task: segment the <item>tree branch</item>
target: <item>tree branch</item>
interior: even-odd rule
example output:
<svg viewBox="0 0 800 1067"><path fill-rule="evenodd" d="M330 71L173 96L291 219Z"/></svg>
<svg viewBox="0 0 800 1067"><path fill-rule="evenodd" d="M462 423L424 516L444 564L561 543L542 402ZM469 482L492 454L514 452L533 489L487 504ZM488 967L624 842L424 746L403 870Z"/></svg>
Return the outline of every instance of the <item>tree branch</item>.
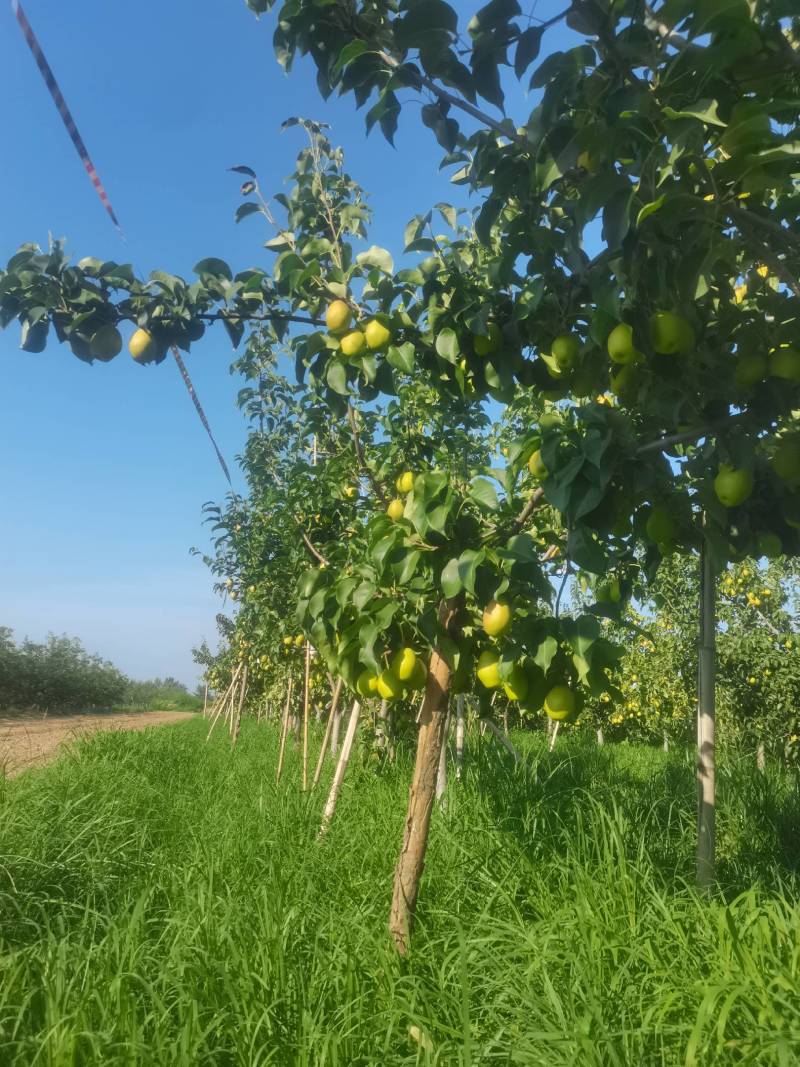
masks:
<svg viewBox="0 0 800 1067"><path fill-rule="evenodd" d="M328 561L317 549L310 540L303 529L298 516L293 513L292 516L297 525L304 543L313 556L315 557L320 564L327 566Z"/></svg>
<svg viewBox="0 0 800 1067"><path fill-rule="evenodd" d="M363 471L367 476L376 495L383 505L386 505L386 499L383 489L376 479L371 469L366 463L355 416L355 411L351 403L348 403L348 418L351 428L354 445L359 469Z"/></svg>
<svg viewBox="0 0 800 1067"><path fill-rule="evenodd" d="M513 127L510 129L467 101L442 88L426 75L410 70L404 70L416 88L426 88L440 100L465 112L499 134L517 143L524 143L525 139L516 133ZM377 55L393 72L397 72L403 65L383 50L378 50Z"/></svg>
<svg viewBox="0 0 800 1067"><path fill-rule="evenodd" d="M231 320L256 321L270 321L277 320L319 326L326 326L324 320L280 312L273 312L262 314L245 314L214 312L216 313L200 313L197 318L207 321Z"/></svg>
<svg viewBox="0 0 800 1067"><path fill-rule="evenodd" d="M544 496L543 488L539 487L533 491L521 513L514 521L514 525L519 529L523 528L537 506Z"/></svg>
<svg viewBox="0 0 800 1067"><path fill-rule="evenodd" d="M738 420L745 418L747 413L740 413L698 428L676 433L665 435L652 441L639 446L636 450L636 456L652 451L664 449L670 445L695 441L703 437L708 436Z"/></svg>

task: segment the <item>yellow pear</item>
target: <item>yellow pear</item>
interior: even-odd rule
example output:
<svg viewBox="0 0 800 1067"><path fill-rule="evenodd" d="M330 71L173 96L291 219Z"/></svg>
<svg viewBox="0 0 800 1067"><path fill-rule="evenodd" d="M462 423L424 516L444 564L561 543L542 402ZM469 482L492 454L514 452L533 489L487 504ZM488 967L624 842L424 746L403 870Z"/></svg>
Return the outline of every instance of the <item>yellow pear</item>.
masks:
<svg viewBox="0 0 800 1067"><path fill-rule="evenodd" d="M357 356L362 353L366 346L366 339L364 333L359 330L353 330L342 337L340 344L342 354L349 358Z"/></svg>
<svg viewBox="0 0 800 1067"><path fill-rule="evenodd" d="M347 329L352 319L352 313L350 308L346 302L340 299L332 302L326 310L325 316L326 326L331 333L337 333L342 332Z"/></svg>
<svg viewBox="0 0 800 1067"><path fill-rule="evenodd" d="M391 341L391 333L387 327L377 319L373 319L368 322L364 332L367 346L372 350L380 350L388 346Z"/></svg>
<svg viewBox="0 0 800 1067"><path fill-rule="evenodd" d="M402 500L398 498L394 498L389 504L387 508L387 516L393 521L397 521L403 517L404 511L404 504Z"/></svg>
<svg viewBox="0 0 800 1067"><path fill-rule="evenodd" d="M157 348L155 340L149 332L142 328L138 328L131 337L128 345L131 356L138 362L145 363L155 358L157 352Z"/></svg>
<svg viewBox="0 0 800 1067"><path fill-rule="evenodd" d="M477 676L482 685L486 688L497 688L501 683L499 671L499 662L500 658L498 653L487 649L479 656L477 667Z"/></svg>
<svg viewBox="0 0 800 1067"><path fill-rule="evenodd" d="M549 717L556 721L564 721L574 716L577 709L577 701L575 693L566 685L562 684L551 688L544 700L544 710Z"/></svg>
<svg viewBox="0 0 800 1067"><path fill-rule="evenodd" d="M507 630L510 624L512 615L510 606L506 603L492 600L483 612L482 623L484 631L491 637L499 636Z"/></svg>

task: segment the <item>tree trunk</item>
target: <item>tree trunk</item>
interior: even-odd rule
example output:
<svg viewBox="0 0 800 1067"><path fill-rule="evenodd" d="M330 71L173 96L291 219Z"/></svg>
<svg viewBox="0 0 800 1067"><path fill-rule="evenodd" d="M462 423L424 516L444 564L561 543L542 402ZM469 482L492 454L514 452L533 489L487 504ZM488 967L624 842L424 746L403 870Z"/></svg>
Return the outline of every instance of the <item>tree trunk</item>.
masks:
<svg viewBox="0 0 800 1067"><path fill-rule="evenodd" d="M701 550L700 623L698 671L697 763L698 801L697 826L696 875L698 887L705 892L710 892L715 874L715 646L716 629L715 608L715 579L710 551L704 540Z"/></svg>
<svg viewBox="0 0 800 1067"><path fill-rule="evenodd" d="M311 648L310 644L306 639L305 650L305 664L303 710L303 741L302 764L302 791L307 791L308 785L308 750L309 728L309 698Z"/></svg>
<svg viewBox="0 0 800 1067"><path fill-rule="evenodd" d="M447 785L447 759L448 737L450 728L451 716L449 710L445 719L443 731L443 742L441 746L437 776L435 796L443 809L445 805L444 797Z"/></svg>
<svg viewBox="0 0 800 1067"><path fill-rule="evenodd" d="M395 871L393 895L389 925L397 950L402 956L407 953L427 846L444 730L451 674L450 667L437 647L431 656L424 699L420 710L418 739L414 772L409 792L409 799L401 849ZM447 631L456 631L456 616L462 600L457 598L443 603L440 610L440 621Z"/></svg>
<svg viewBox="0 0 800 1067"><path fill-rule="evenodd" d="M323 814L319 832L320 837L324 835L333 817L344 777L350 758L353 745L357 730L360 711L360 703L356 700L353 705L339 758Z"/></svg>
<svg viewBox="0 0 800 1067"><path fill-rule="evenodd" d="M334 719L337 714L338 706L344 680L340 677L335 684L332 694L331 706L321 747L312 782L312 789L315 787L319 780L332 730Z"/></svg>
<svg viewBox="0 0 800 1067"><path fill-rule="evenodd" d="M664 752L668 754L670 747L670 743L668 735L664 732L663 738L663 742L662 747Z"/></svg>
<svg viewBox="0 0 800 1067"><path fill-rule="evenodd" d="M552 733L551 731L548 749L551 753L554 750L560 726L560 721L553 721Z"/></svg>
<svg viewBox="0 0 800 1067"><path fill-rule="evenodd" d="M203 717L205 718L207 714L208 704L208 684L206 681L204 688L204 694Z"/></svg>
<svg viewBox="0 0 800 1067"><path fill-rule="evenodd" d="M604 733L602 728L598 728L596 732L597 742L598 746L604 746Z"/></svg>
<svg viewBox="0 0 800 1067"><path fill-rule="evenodd" d="M756 752L756 765L759 772L763 774L766 768L766 756L765 745L763 741L759 741Z"/></svg>
<svg viewBox="0 0 800 1067"><path fill-rule="evenodd" d="M280 743L278 764L276 775L276 782L280 780L284 761L285 749L289 727L290 711L292 688L292 677L290 673L288 682L286 702L283 720Z"/></svg>
<svg viewBox="0 0 800 1067"><path fill-rule="evenodd" d="M246 692L247 680L247 664L245 664L240 685L240 690L238 703L235 720L232 731L231 746L234 749L238 741L240 729L242 710Z"/></svg>
<svg viewBox="0 0 800 1067"><path fill-rule="evenodd" d="M456 778L460 781L462 776L465 735L464 693L458 693L456 700L456 725L455 736Z"/></svg>
<svg viewBox="0 0 800 1067"><path fill-rule="evenodd" d="M521 757L519 753L510 741L505 732L499 729L494 722L489 719L482 719L481 723L499 742L502 746L512 757L515 763L520 763Z"/></svg>

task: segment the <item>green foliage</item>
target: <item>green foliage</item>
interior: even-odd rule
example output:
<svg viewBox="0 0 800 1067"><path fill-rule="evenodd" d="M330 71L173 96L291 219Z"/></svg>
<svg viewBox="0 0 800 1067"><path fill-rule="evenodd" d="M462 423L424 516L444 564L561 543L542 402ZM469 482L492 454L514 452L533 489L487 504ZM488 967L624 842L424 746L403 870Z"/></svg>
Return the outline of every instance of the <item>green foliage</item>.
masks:
<svg viewBox="0 0 800 1067"><path fill-rule="evenodd" d="M795 762L800 758L800 632L797 609L800 584L796 563L784 559L758 565L750 561L734 564L721 575L718 583L717 688L718 739L723 749L733 752L752 752L761 743L769 755ZM621 620L639 627L638 633L629 637L616 681L621 692L614 701L604 694L589 703L584 713L584 722L603 726L609 738L657 744L664 736L673 743L689 744L693 736L696 693L699 575L697 564L677 558L664 562L653 585L643 591L639 610L627 609Z"/></svg>
<svg viewBox="0 0 800 1067"><path fill-rule="evenodd" d="M119 703L125 695L128 681L111 663L85 651L78 639L51 635L42 644L26 639L15 646L12 630L0 626L0 708L28 709L33 708L46 712L107 709Z"/></svg>
<svg viewBox="0 0 800 1067"><path fill-rule="evenodd" d="M692 760L682 753L568 743L549 755L540 741L514 735L530 762L514 771L489 741L469 745L465 778L448 789L446 813L434 819L415 949L407 961L397 960L385 928L385 888L392 875L392 842L401 835L409 766L376 770L368 761L349 774L336 818L324 842L315 839L324 791L303 797L296 787L297 755L290 750L291 774L275 787L276 731L245 722L235 755L221 734L205 744L205 726L199 722L144 733L99 735L49 768L23 776L0 791L0 951L0 1041L7 1067L22 1067L36 1060L116 1067L137 1058L156 1067L206 1063L370 1065L475 1064L491 1060L558 1067L658 1064L668 1067L790 1064L800 1039L797 995L797 791L785 774L756 775L753 766L721 769L719 830L722 892L702 902L688 887L695 787Z"/></svg>
<svg viewBox="0 0 800 1067"><path fill-rule="evenodd" d="M125 706L145 710L185 710L192 711L202 708L202 698L195 694L190 693L185 685L172 677L158 678L146 681L128 681L121 701Z"/></svg>

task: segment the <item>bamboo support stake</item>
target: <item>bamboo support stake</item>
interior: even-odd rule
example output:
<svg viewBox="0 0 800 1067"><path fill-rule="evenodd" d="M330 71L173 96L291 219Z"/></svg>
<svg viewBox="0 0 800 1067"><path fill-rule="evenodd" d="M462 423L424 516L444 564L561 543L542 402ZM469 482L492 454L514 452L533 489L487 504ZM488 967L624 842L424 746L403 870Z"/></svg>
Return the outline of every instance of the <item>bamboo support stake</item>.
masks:
<svg viewBox="0 0 800 1067"><path fill-rule="evenodd" d="M309 698L311 647L310 643L306 640L305 647L305 664L303 710L303 742L302 765L302 790L307 792L308 784L308 745L309 723Z"/></svg>
<svg viewBox="0 0 800 1067"><path fill-rule="evenodd" d="M553 751L555 747L560 727L560 722L556 720L553 724L553 728L550 737L548 749L549 753Z"/></svg>
<svg viewBox="0 0 800 1067"><path fill-rule="evenodd" d="M338 707L334 718L331 732L330 745L331 756L334 757L337 755L339 748L339 736L343 713L340 707Z"/></svg>
<svg viewBox="0 0 800 1067"><path fill-rule="evenodd" d="M355 700L353 704L343 742L341 751L323 813L319 834L321 838L327 830L334 815L344 776L349 762L354 741L356 735L361 707L359 701Z"/></svg>
<svg viewBox="0 0 800 1067"><path fill-rule="evenodd" d="M460 781L462 777L465 734L465 717L464 708L465 698L463 693L457 694L456 705L456 728L455 735L456 757L456 778Z"/></svg>
<svg viewBox="0 0 800 1067"><path fill-rule="evenodd" d="M317 784L320 777L332 731L333 723L338 711L338 706L343 685L343 679L340 677L335 684L333 691L330 711L319 755L312 782L312 790Z"/></svg>
<svg viewBox="0 0 800 1067"><path fill-rule="evenodd" d="M278 765L276 775L276 782L280 780L284 761L286 743L288 731L292 689L292 677L290 673L288 681L287 694L281 734Z"/></svg>
<svg viewBox="0 0 800 1067"><path fill-rule="evenodd" d="M451 713L448 711L445 721L443 732L443 741L440 752L436 788L436 799L443 809L445 805L445 796L447 784L447 758L448 738L450 729L451 717Z"/></svg>
<svg viewBox="0 0 800 1067"><path fill-rule="evenodd" d="M698 888L705 893L710 892L715 876L715 664L716 652L715 579L711 554L704 539L700 557L701 578L700 589L700 626L698 668L697 764L698 803L697 824L696 875Z"/></svg>
<svg viewBox="0 0 800 1067"><path fill-rule="evenodd" d="M511 755L514 760L515 764L521 762L521 757L519 753L513 745L506 734L500 729L489 719L481 719L482 724L499 742L504 749Z"/></svg>
<svg viewBox="0 0 800 1067"><path fill-rule="evenodd" d="M227 704L229 695L230 695L237 680L241 665L238 665L234 672L231 681L223 694L217 699L216 703L211 710L213 712L212 719L206 739L208 741L215 726Z"/></svg>

